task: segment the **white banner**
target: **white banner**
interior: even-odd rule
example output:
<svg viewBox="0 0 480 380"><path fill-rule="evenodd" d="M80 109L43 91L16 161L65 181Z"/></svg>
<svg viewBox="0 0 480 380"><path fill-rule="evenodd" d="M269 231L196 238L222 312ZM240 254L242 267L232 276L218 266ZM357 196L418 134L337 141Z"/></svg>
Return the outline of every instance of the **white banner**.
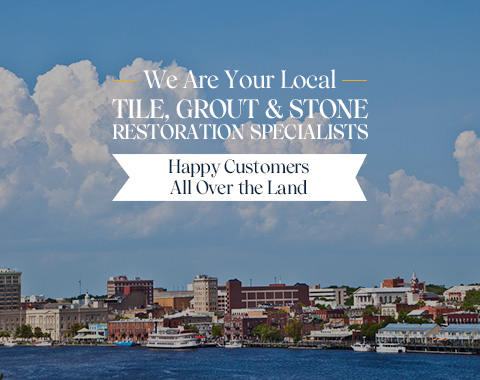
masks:
<svg viewBox="0 0 480 380"><path fill-rule="evenodd" d="M114 156L128 175L129 178L113 201L367 201L356 179L357 174L367 154L115 154Z"/></svg>

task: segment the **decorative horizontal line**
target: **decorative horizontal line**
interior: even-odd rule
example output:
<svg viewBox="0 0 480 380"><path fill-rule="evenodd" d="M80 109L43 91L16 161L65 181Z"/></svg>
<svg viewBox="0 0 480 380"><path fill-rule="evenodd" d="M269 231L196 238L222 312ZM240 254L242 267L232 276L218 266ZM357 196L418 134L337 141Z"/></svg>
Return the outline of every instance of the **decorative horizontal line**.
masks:
<svg viewBox="0 0 480 380"><path fill-rule="evenodd" d="M367 80L343 80L341 81L356 82L367 82Z"/></svg>
<svg viewBox="0 0 480 380"><path fill-rule="evenodd" d="M115 80L115 79L112 81L124 82L128 82L133 81L131 82L136 81L138 80Z"/></svg>

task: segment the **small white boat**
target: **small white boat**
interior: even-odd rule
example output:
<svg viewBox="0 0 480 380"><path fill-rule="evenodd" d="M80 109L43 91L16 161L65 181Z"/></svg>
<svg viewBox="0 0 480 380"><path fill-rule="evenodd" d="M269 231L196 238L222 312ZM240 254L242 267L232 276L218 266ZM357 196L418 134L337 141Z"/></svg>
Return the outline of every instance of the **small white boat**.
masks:
<svg viewBox="0 0 480 380"><path fill-rule="evenodd" d="M230 341L225 343L224 348L230 348L228 349L237 348L242 348L242 346L241 342L235 341Z"/></svg>
<svg viewBox="0 0 480 380"><path fill-rule="evenodd" d="M13 347L17 345L16 341L12 340L7 340L9 341L4 342L4 346L7 347Z"/></svg>
<svg viewBox="0 0 480 380"><path fill-rule="evenodd" d="M351 345L351 348L356 352L369 352L374 351L374 347L369 344L365 342L365 337L363 337L363 341L361 342L356 342L355 344Z"/></svg>
<svg viewBox="0 0 480 380"><path fill-rule="evenodd" d="M52 342L50 341L38 341L36 342L35 343L35 347L48 347L52 346Z"/></svg>
<svg viewBox="0 0 480 380"><path fill-rule="evenodd" d="M376 352L381 353L405 353L407 349L403 346L397 343L379 343L379 344L376 349Z"/></svg>

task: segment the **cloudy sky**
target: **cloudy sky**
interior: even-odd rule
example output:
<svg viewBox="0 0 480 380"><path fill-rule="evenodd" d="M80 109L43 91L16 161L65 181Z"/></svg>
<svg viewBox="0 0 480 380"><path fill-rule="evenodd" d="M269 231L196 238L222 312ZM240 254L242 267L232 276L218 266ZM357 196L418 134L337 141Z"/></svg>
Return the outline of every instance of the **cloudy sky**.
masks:
<svg viewBox="0 0 480 380"><path fill-rule="evenodd" d="M274 2L230 4L201 2L83 2L75 3L3 2L0 18L0 265L23 270L23 293L58 297L78 294L78 281L93 294L105 294L108 276L122 274L156 280L154 285L182 289L199 272L218 276L221 283L233 277L256 284L272 283L275 276L287 283L377 285L385 278L398 275L408 278L415 269L421 280L449 285L478 282L480 217L480 97L479 6L474 2L464 2L462 8L446 2L409 2L393 5L382 2L336 2L337 6L308 2L294 8ZM169 108L180 98L275 97L284 102L295 96L312 97L311 91L288 92L233 90L149 90L142 80L142 69L165 68L182 76L190 69L196 74L222 74L225 69L237 69L246 74L278 74L282 68L296 74L323 74L335 68L338 78L365 79L369 82L343 84L327 94L333 98L367 98L369 102L369 138L365 141L326 143L307 141L145 142L112 140L112 98L164 98ZM117 153L171 153L367 153L367 159L358 177L368 201L328 203L197 202L169 203L111 202L127 177L111 155ZM113 83L114 78L139 79L138 83Z"/></svg>

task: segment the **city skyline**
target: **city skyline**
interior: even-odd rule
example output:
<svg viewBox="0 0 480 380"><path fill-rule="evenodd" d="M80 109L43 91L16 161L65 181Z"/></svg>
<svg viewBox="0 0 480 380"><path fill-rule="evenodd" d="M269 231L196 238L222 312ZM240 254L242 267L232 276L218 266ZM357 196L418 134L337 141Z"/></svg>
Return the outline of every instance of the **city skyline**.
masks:
<svg viewBox="0 0 480 380"><path fill-rule="evenodd" d="M184 284L173 285L169 286L154 278L150 278L140 275L131 275L127 273L116 274L107 276L101 289L92 289L88 287L88 280L77 280L77 291L70 294L63 294L61 295L51 294L35 291L26 291L24 286L26 278L25 273L17 268L2 268L14 272L18 272L22 274L22 296L35 296L42 295L46 298L60 299L76 297L88 293L93 296L104 296L114 294L109 291L107 293L108 284L114 279L125 276L129 282L133 282L137 279L143 281L153 281L153 288L158 289L165 289L168 291L183 291L192 290L195 279L200 275L213 276L218 279L218 286L224 286L228 281L235 280L240 280L245 287L250 287L267 286L277 284L282 284L287 286L291 286L297 283L305 284L311 287L319 285L323 288L346 286L352 288L372 288L379 287L384 280L390 278L397 279L395 278L403 279L411 277L407 274L405 275L399 274L392 276L377 276L379 281L373 280L367 284L355 284L339 282L336 283L316 281L318 282L307 282L300 279L293 281L287 282L283 280L282 276L274 276L271 281L257 282L252 278L242 278L238 276L223 279L223 277L213 273L201 274L195 273L190 280ZM475 285L480 284L480 282L442 283L444 282L426 280L420 274L420 279L428 285L438 285L447 288L460 285ZM414 274L418 272L413 270Z"/></svg>

